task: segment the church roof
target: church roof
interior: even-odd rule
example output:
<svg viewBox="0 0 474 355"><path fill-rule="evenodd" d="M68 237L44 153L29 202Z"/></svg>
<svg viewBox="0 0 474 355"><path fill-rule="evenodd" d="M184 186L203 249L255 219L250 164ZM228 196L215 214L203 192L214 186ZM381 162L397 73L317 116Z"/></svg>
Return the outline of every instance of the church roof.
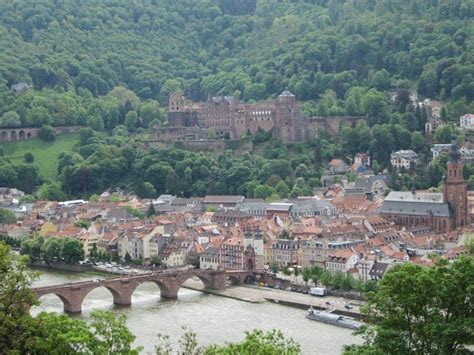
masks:
<svg viewBox="0 0 474 355"><path fill-rule="evenodd" d="M394 214L400 214L413 215L426 216L431 213L436 217L450 217L450 212L449 205L443 202L443 197L442 193L416 192L392 191L385 199L381 209L381 213Z"/></svg>
<svg viewBox="0 0 474 355"><path fill-rule="evenodd" d="M385 201L389 201L412 202L422 202L439 203L443 203L443 194L434 192L417 192L413 193L412 191L391 191L385 199Z"/></svg>

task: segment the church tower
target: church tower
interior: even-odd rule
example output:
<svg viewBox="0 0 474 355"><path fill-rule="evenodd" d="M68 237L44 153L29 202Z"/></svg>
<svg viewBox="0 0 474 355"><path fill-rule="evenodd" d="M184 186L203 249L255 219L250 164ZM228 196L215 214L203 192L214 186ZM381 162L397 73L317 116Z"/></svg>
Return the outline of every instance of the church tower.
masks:
<svg viewBox="0 0 474 355"><path fill-rule="evenodd" d="M461 154L459 150L455 136L453 135L450 149L448 154L447 175L444 180L444 202L449 204L453 217L453 228L463 227L467 225L467 184L463 176L463 164L461 161Z"/></svg>

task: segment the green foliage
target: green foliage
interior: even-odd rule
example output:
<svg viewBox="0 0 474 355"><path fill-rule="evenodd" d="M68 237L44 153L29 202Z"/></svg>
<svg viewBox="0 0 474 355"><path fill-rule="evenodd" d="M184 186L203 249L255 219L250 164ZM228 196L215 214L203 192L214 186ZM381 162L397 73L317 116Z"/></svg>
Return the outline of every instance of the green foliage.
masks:
<svg viewBox="0 0 474 355"><path fill-rule="evenodd" d="M0 241L4 242L7 245L12 247L13 248L19 248L21 245L21 240L7 235L0 235Z"/></svg>
<svg viewBox="0 0 474 355"><path fill-rule="evenodd" d="M5 152L5 156L10 160L12 164L18 164L23 161L25 153L34 152L35 161L38 166L39 172L42 178L46 178L52 180L56 179L59 157L62 152L71 153L74 145L77 141L77 136L69 134L67 135L59 135L54 142L45 142L39 139L25 140L7 143L3 147ZM36 189L37 185L30 185L30 193ZM14 185L1 185L4 186L16 186Z"/></svg>
<svg viewBox="0 0 474 355"><path fill-rule="evenodd" d="M81 219L74 222L74 226L81 228L87 229L91 226L91 222L83 219Z"/></svg>
<svg viewBox="0 0 474 355"><path fill-rule="evenodd" d="M11 128L20 127L22 124L20 117L16 112L12 111L8 111L3 114L0 118L0 127L5 128Z"/></svg>
<svg viewBox="0 0 474 355"><path fill-rule="evenodd" d="M470 235L465 236L465 240L464 245L465 243L466 248L468 248L470 254L474 254L474 235L472 234L468 234Z"/></svg>
<svg viewBox="0 0 474 355"><path fill-rule="evenodd" d="M156 215L157 214L156 211L152 202L150 202L149 207L147 211L147 217L151 217Z"/></svg>
<svg viewBox="0 0 474 355"><path fill-rule="evenodd" d="M37 238L24 240L21 244L20 253L21 255L25 255L29 256L30 260L33 261L40 260L41 258L41 249L44 242L44 240L41 236Z"/></svg>
<svg viewBox="0 0 474 355"><path fill-rule="evenodd" d="M86 124L97 130L112 129L125 121L125 116L131 111L136 112L142 127L162 117L155 98L165 105L167 97L172 91L181 91L194 100L206 99L209 94L237 94L248 100L258 100L277 95L287 86L302 100L322 100L317 109L319 114L360 113L361 104L353 97L342 103L351 86L383 92L396 86L417 87L420 95L451 100L459 103L472 101L472 34L469 30L473 4L468 0L460 0L453 3L434 1L405 2L384 0L374 2L247 0L204 1L196 8L190 8L186 1L172 1L146 2L137 7L115 0L105 4L93 2L81 4L69 0L58 3L45 3L39 6L29 3L6 2L0 6L1 49L0 100L4 104L0 110L0 124L29 126ZM370 105L370 118L379 121L384 119L383 109ZM11 84L26 83L32 88L20 94L11 91ZM329 92L332 100L322 99Z"/></svg>
<svg viewBox="0 0 474 355"><path fill-rule="evenodd" d="M440 259L435 267L427 268L408 263L396 266L386 273L380 283L379 289L374 293L369 293L369 314L373 315L374 328L370 327L365 330L366 341L363 346L352 346L345 349L347 354L377 353L384 354L428 354L437 353L441 354L468 353L466 347L474 345L474 339L471 327L474 321L472 311L472 294L474 282L474 259L470 257L463 257L451 263Z"/></svg>
<svg viewBox="0 0 474 355"><path fill-rule="evenodd" d="M437 142L446 144L451 142L452 131L452 127L449 125L443 125L445 126L438 127L435 132L435 138Z"/></svg>
<svg viewBox="0 0 474 355"><path fill-rule="evenodd" d="M125 206L124 208L127 212L135 217L140 218L138 219L143 219L145 216L145 214L137 209L130 206Z"/></svg>
<svg viewBox="0 0 474 355"><path fill-rule="evenodd" d="M67 195L61 190L60 186L56 183L53 183L49 182L51 183L46 183L41 186L38 192L38 198L41 200L59 201L63 201L67 199Z"/></svg>
<svg viewBox="0 0 474 355"><path fill-rule="evenodd" d="M44 141L47 142L51 142L55 140L56 138L56 133L53 127L47 125L43 125L45 126L42 126L38 133L38 137Z"/></svg>
<svg viewBox="0 0 474 355"><path fill-rule="evenodd" d="M27 259L23 257L18 257L11 254L10 249L0 241L0 346L4 354L75 354L79 353L94 354L138 354L141 348L131 348L135 337L126 327L125 316L115 317L112 313L104 311L93 311L92 316L92 322L89 326L85 321L53 313L41 313L36 317L32 317L29 312L31 306L37 305L38 301L31 289L31 284L38 276L27 267Z"/></svg>
<svg viewBox="0 0 474 355"><path fill-rule="evenodd" d="M60 252L60 256L63 261L69 264L75 264L84 259L84 251L80 242L75 239L66 238L62 240Z"/></svg>
<svg viewBox="0 0 474 355"><path fill-rule="evenodd" d="M28 255L32 261L41 260L49 264L52 260L63 261L72 265L84 259L84 252L81 243L77 240L68 238L62 239L54 238L56 237L49 238L45 241L42 237L38 237L25 240L21 243L20 253L23 255Z"/></svg>
<svg viewBox="0 0 474 355"><path fill-rule="evenodd" d="M66 195L85 197L113 186L126 186L145 198L163 192L187 196L221 193L265 196L269 198L310 194L322 174L322 164L334 157L344 157L370 150L375 171L389 167L390 152L400 149L415 148L425 162L429 153L427 142L421 134L428 115L425 108L413 109L409 90L417 87L419 96L445 101L442 119L453 120L473 108L472 31L468 31L473 7L469 0L459 0L451 4L438 1L405 2L385 0L368 2L320 1L238 0L205 1L191 9L186 1L152 1L135 6L119 1L78 3L67 0L59 3L21 4L6 2L0 5L0 68L0 126L39 127L69 125L89 126L79 132L80 146L75 154L67 154L55 163L60 150L70 153L75 142L69 141L67 149L52 148L47 154L41 147L33 149L42 177L58 181ZM340 136L333 140L321 133L303 149L310 158L293 157L286 146L270 140L264 150L265 161L238 159L224 155L214 157L165 150L142 152L127 134L164 121L164 109L168 95L175 91L183 92L190 100L204 100L211 95L234 95L248 101L272 98L287 87L304 103L304 111L312 115L366 115L368 125L341 129ZM20 175L11 164L0 164L0 181L2 186L15 186ZM428 188L432 180L427 169L409 178ZM28 181L21 182L32 194L41 183L30 169ZM253 136L256 142L268 140L272 133L260 131ZM12 84L28 83L30 90L14 93ZM278 175L288 188L274 184L267 182L272 175ZM10 148L25 142L5 143L7 153ZM307 167L307 172L298 168L301 163ZM394 101L389 100L394 89ZM295 181L304 178L304 184Z"/></svg>
<svg viewBox="0 0 474 355"><path fill-rule="evenodd" d="M34 156L31 152L27 152L26 154L25 152L24 159L25 163L33 163L34 161Z"/></svg>
<svg viewBox="0 0 474 355"><path fill-rule="evenodd" d="M27 353L22 349L25 345L25 334L28 334L31 323L31 317L29 313L29 306L34 305L38 303L36 297L30 287L31 283L35 280L37 275L27 268L27 258L17 256L11 253L10 248L0 241L0 349L5 353Z"/></svg>
<svg viewBox="0 0 474 355"><path fill-rule="evenodd" d="M280 331L274 330L265 333L260 330L255 330L251 332L246 332L245 340L235 343L228 343L224 345L212 345L205 347L198 344L195 333L184 328L185 332L179 341L179 349L176 350L175 354L208 355L253 354L257 354L280 355L278 354L292 355L301 354L301 350L300 345L290 338L285 338ZM159 334L159 343L155 348L156 355L169 355L173 353L173 347L169 341L169 337Z"/></svg>
<svg viewBox="0 0 474 355"><path fill-rule="evenodd" d="M61 254L61 244L62 244L60 240L56 238L48 238L42 245L40 249L40 256L41 260L42 260L49 264L51 261L56 260L60 260Z"/></svg>
<svg viewBox="0 0 474 355"><path fill-rule="evenodd" d="M220 354L267 354L271 355L284 354L292 355L301 354L301 349L299 345L290 338L285 338L280 331L273 330L266 333L260 330L255 330L251 332L247 332L244 341L237 343L232 343L221 346L214 345L205 349L204 353L209 355Z"/></svg>
<svg viewBox="0 0 474 355"><path fill-rule="evenodd" d="M89 199L90 202L99 202L100 196L96 194L94 194L90 196Z"/></svg>
<svg viewBox="0 0 474 355"><path fill-rule="evenodd" d="M11 224L16 223L17 217L16 219L16 215L11 211L3 208L0 208L0 224Z"/></svg>

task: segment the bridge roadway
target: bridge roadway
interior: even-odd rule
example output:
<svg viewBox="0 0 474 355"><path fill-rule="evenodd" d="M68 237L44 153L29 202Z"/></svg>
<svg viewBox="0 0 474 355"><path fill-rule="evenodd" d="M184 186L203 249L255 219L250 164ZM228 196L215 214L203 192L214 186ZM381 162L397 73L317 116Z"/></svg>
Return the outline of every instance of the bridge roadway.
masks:
<svg viewBox="0 0 474 355"><path fill-rule="evenodd" d="M176 299L179 289L187 279L197 277L203 282L206 288L220 290L225 288L228 279L234 284L242 284L246 278L254 274L250 271L235 271L227 272L223 270L176 270L167 271L153 272L137 275L107 279L100 279L40 287L32 288L38 298L50 294L55 294L62 300L65 313L80 313L82 310L82 303L86 296L93 290L100 287L104 287L108 289L113 296L114 304L124 306L130 305L133 293L140 284L146 282L154 282L160 289L161 297L167 299Z"/></svg>

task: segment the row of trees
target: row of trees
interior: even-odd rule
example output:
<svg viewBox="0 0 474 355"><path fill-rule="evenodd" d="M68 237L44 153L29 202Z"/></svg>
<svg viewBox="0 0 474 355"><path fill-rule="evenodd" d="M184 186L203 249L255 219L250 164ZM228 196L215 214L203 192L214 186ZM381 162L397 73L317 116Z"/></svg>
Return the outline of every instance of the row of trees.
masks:
<svg viewBox="0 0 474 355"><path fill-rule="evenodd" d="M337 273L333 275L325 271L321 268L317 266L312 266L312 267L303 269L301 274L305 282L311 280L316 284L320 283L325 286L330 287L336 290L350 291L354 290L362 293L376 290L378 286L377 280L370 280L366 282L361 280L355 279L349 274Z"/></svg>
<svg viewBox="0 0 474 355"><path fill-rule="evenodd" d="M63 190L67 195L80 196L87 196L113 186L127 187L141 197L151 198L162 193L169 193L184 196L202 196L206 194L243 194L249 197L273 198L310 194L313 187L319 185L322 166L315 164L310 147L301 146L300 154L291 158L288 147L276 141L271 144L263 157L245 153L239 158L229 151L216 155L186 151L177 149L157 149L141 150L134 147L135 142L126 135L119 134L109 137L89 129L83 129L79 131L80 141L77 147L77 153L60 155L58 166L58 174ZM57 185L49 184L46 190L51 190L51 194L44 192L52 197L57 197Z"/></svg>
<svg viewBox="0 0 474 355"><path fill-rule="evenodd" d="M320 284L335 290L350 291L356 291L360 293L364 293L377 290L378 286L378 282L375 280L370 280L366 282L358 279L354 279L350 274L338 273L333 275L318 266L313 266L302 269L301 272L297 267L291 272L286 265L282 270L283 274L289 275L293 274L297 277L300 275L307 284L310 280L316 285ZM278 272L278 265L274 264L271 268L273 272Z"/></svg>
<svg viewBox="0 0 474 355"><path fill-rule="evenodd" d="M95 97L88 95L83 96L73 91L69 91L45 89L40 91L30 90L18 96L13 96L14 100L10 100L10 104L0 109L5 111L0 116L0 128L28 127L86 125L98 131L106 129L111 130L117 126L122 125L132 132L141 127L149 127L161 123L164 118L164 110L156 100L141 101L135 93L121 86L117 86L105 96Z"/></svg>
<svg viewBox="0 0 474 355"><path fill-rule="evenodd" d="M29 256L30 260L34 261L38 261L40 260L48 264L53 261L62 261L69 264L75 264L84 259L84 251L82 245L78 240L69 238L60 239L55 237L52 237L45 240L41 237L35 237L37 238L26 239L21 243L20 254Z"/></svg>

